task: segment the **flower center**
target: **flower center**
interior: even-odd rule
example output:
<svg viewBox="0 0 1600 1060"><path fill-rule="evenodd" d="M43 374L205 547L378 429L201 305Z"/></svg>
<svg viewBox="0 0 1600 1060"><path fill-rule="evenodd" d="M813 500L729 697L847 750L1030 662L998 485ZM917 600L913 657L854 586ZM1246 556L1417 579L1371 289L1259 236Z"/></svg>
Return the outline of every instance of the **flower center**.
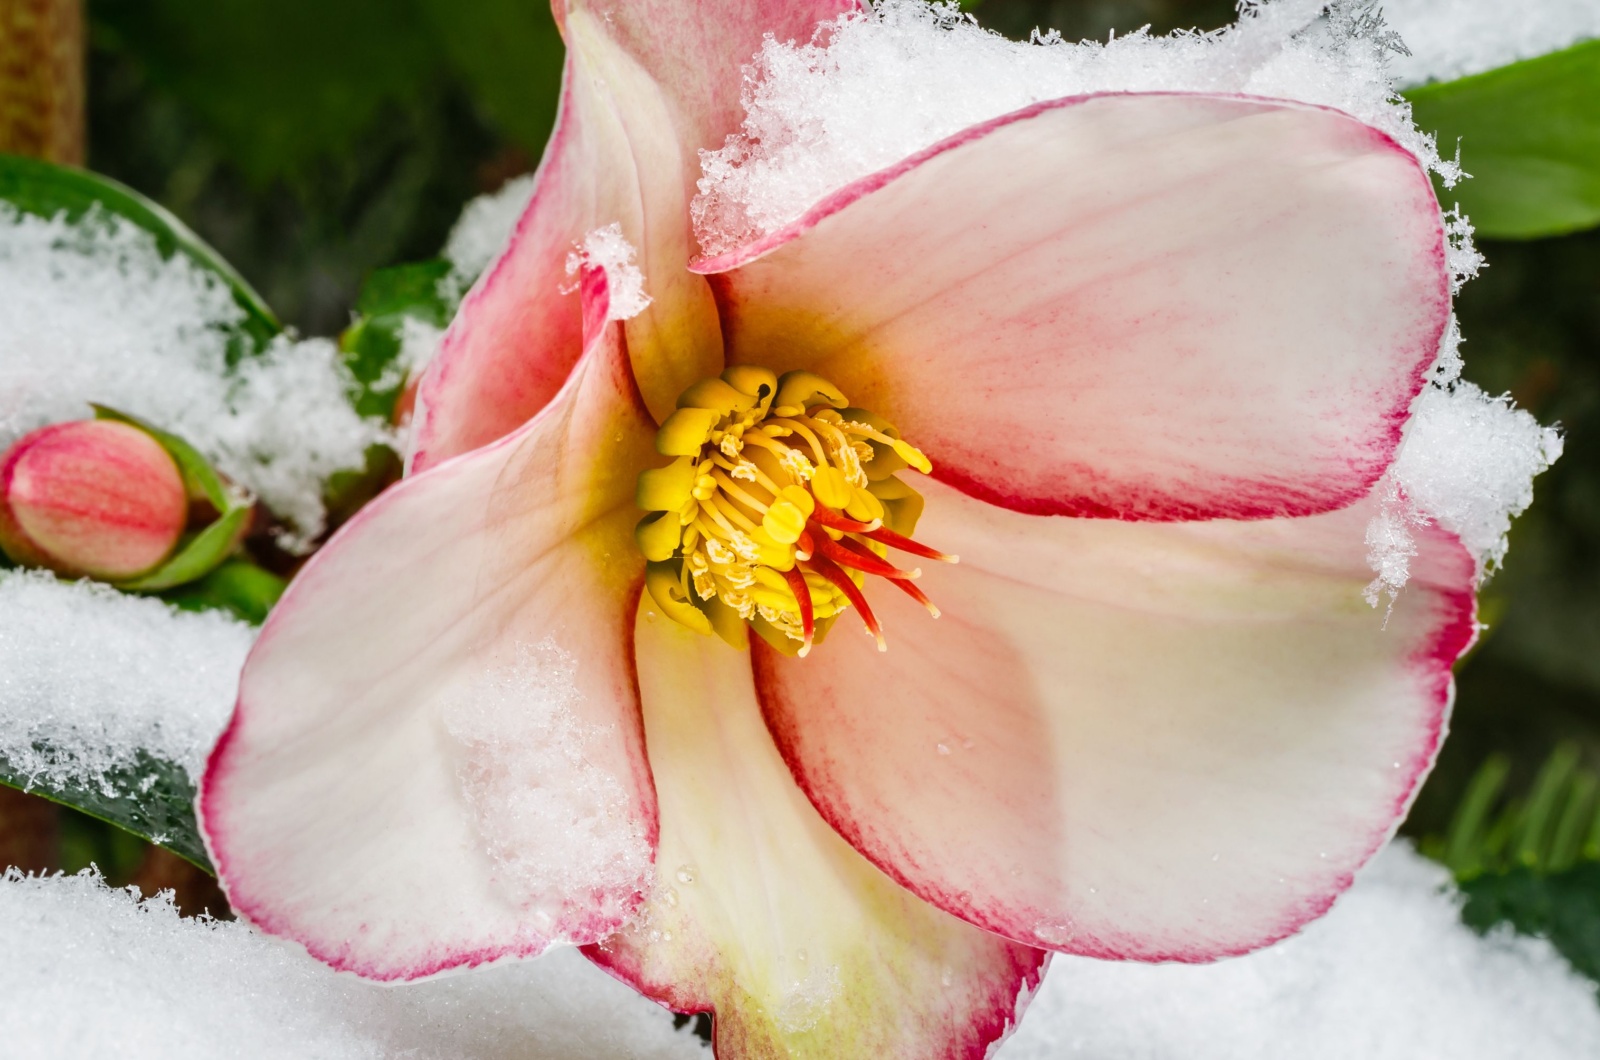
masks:
<svg viewBox="0 0 1600 1060"><path fill-rule="evenodd" d="M716 632L735 645L744 644L740 623L746 623L778 650L805 656L843 611L854 605L882 651L887 642L862 590L867 575L880 577L923 604L936 618L940 612L913 582L921 571L900 569L886 559L889 547L930 560L957 561L911 539L924 499L895 475L908 467L927 474L932 464L882 417L852 406L834 384L808 371L792 371L780 377L760 366L736 365L685 390L657 434L657 451L677 459L667 466L640 472L636 504L651 513L639 523L635 538L648 561L646 587L663 613L698 632Z"/></svg>

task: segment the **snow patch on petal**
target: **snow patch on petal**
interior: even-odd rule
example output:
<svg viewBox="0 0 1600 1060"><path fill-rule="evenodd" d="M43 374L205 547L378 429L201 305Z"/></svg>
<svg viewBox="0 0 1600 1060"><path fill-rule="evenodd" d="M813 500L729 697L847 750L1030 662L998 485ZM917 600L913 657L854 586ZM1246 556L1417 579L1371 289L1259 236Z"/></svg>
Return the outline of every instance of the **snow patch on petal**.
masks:
<svg viewBox="0 0 1600 1060"><path fill-rule="evenodd" d="M622 234L620 223L614 223L591 231L568 257L566 267L569 277L586 267L603 269L606 274L610 299L607 319L613 321L626 320L636 316L649 306L652 300L645 292L643 274L636 262L636 251Z"/></svg>
<svg viewBox="0 0 1600 1060"><path fill-rule="evenodd" d="M1503 0L1383 0L1383 19L1401 36L1411 54L1396 59L1395 71L1403 85L1416 85L1431 81L1448 81L1563 49L1586 39L1600 37L1600 5L1591 0L1530 0L1512 5Z"/></svg>
<svg viewBox="0 0 1600 1060"><path fill-rule="evenodd" d="M548 638L537 645L518 645L511 661L477 675L465 695L444 710L445 726L466 752L458 772L463 794L479 833L503 872L497 883L516 901L545 911L571 901L610 920L627 916L621 897L648 889L652 875L652 844L632 812L632 797L614 775L593 763L596 750L620 739L614 725L583 725L574 709L579 697L574 658Z"/></svg>
<svg viewBox="0 0 1600 1060"><path fill-rule="evenodd" d="M746 73L744 127L718 151L701 153L704 175L693 207L697 236L710 257L780 228L831 192L975 125L1041 101L1093 93L1148 91L1234 93L1291 100L1338 109L1389 134L1450 185L1461 174L1457 164L1440 159L1432 139L1413 126L1408 106L1394 96L1389 66L1397 41L1380 20L1349 4L1338 4L1322 18L1323 3L1299 0L1247 5L1238 25L1216 32L1152 36L1143 30L1105 42L1068 43L1052 32L1020 44L983 29L953 3L926 4L919 0L880 0L871 12L841 16L811 44L783 43L770 37Z"/></svg>
<svg viewBox="0 0 1600 1060"><path fill-rule="evenodd" d="M1378 487L1383 502L1365 534L1370 562L1376 575L1365 594L1374 607L1385 593L1391 598L1407 583L1416 546L1412 531L1432 522L1457 535L1476 561L1480 580L1499 566L1505 555L1511 520L1533 502L1533 480L1560 457L1564 441L1558 428L1541 426L1527 411L1516 408L1509 395L1491 396L1472 383L1460 379L1459 333L1452 324L1431 383L1416 397L1404 440L1393 464Z"/></svg>

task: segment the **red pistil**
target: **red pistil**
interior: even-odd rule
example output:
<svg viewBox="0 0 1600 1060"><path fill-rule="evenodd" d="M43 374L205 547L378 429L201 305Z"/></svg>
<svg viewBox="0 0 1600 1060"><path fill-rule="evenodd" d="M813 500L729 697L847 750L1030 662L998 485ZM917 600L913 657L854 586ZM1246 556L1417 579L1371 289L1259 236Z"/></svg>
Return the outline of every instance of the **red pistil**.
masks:
<svg viewBox="0 0 1600 1060"><path fill-rule="evenodd" d="M801 618L803 635L803 644L798 653L799 658L806 656L812 648L815 630L814 611L810 590L799 567L792 567L783 573L796 598Z"/></svg>
<svg viewBox="0 0 1600 1060"><path fill-rule="evenodd" d="M820 543L821 553L842 566L889 579L909 579L917 576L919 572L907 571L894 566L864 546L848 538L835 541L823 534L815 536Z"/></svg>
<svg viewBox="0 0 1600 1060"><path fill-rule="evenodd" d="M958 562L958 557L940 552L885 527L881 527L868 531L862 531L863 536L893 548L927 559L953 563Z"/></svg>
<svg viewBox="0 0 1600 1060"><path fill-rule="evenodd" d="M860 589L840 566L824 555L818 555L809 561L810 568L820 574L839 589L858 610L867 629L875 637L879 652L887 651L887 644L880 625Z"/></svg>
<svg viewBox="0 0 1600 1060"><path fill-rule="evenodd" d="M823 526L847 533L859 533L866 534L877 531L881 525L881 521L876 520L870 523L865 523L853 520L817 501L811 518Z"/></svg>
<svg viewBox="0 0 1600 1060"><path fill-rule="evenodd" d="M914 582L903 579L892 579L891 583L906 593L925 607L935 619L941 616L941 611Z"/></svg>

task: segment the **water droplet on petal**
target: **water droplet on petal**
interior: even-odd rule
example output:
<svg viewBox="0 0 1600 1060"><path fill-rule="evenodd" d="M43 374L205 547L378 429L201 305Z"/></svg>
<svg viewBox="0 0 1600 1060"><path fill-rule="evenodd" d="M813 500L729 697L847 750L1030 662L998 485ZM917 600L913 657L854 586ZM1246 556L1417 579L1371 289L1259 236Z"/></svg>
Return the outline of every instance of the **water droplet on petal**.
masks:
<svg viewBox="0 0 1600 1060"><path fill-rule="evenodd" d="M679 867L676 873L676 877L679 882L683 884L694 884L696 877L693 867L688 865L684 865Z"/></svg>

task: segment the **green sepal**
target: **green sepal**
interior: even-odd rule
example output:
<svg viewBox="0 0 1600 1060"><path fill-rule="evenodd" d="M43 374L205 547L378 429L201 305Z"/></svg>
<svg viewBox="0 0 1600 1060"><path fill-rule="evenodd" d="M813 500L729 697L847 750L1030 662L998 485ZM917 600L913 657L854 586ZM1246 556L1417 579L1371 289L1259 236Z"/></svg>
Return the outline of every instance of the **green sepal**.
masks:
<svg viewBox="0 0 1600 1060"><path fill-rule="evenodd" d="M253 625L261 624L288 586L286 580L245 559L236 557L225 562L201 578L160 594L166 601L183 610L219 610L228 612Z"/></svg>
<svg viewBox="0 0 1600 1060"><path fill-rule="evenodd" d="M63 215L71 222L83 221L96 207L153 235L158 251L167 259L178 253L224 282L245 316L230 338L229 354L232 359L263 349L283 328L265 302L233 268L169 211L124 185L88 171L13 155L0 154L0 199L26 214L47 218Z"/></svg>
<svg viewBox="0 0 1600 1060"><path fill-rule="evenodd" d="M1435 134L1446 153L1459 141L1463 166L1473 177L1440 194L1446 204L1457 200L1480 236L1525 239L1568 233L1600 224L1600 67L1600 40L1590 40L1557 52L1451 81L1423 85L1404 92L1420 129Z"/></svg>
<svg viewBox="0 0 1600 1060"><path fill-rule="evenodd" d="M173 555L155 569L137 577L110 583L126 591L153 592L168 589L202 577L217 567L236 550L249 525L254 512L253 502L237 490L229 487L201 454L180 437L160 429L138 418L102 405L92 404L98 419L125 423L142 431L158 442L177 464L190 499L204 499L219 513L217 519L201 531L181 541Z"/></svg>

